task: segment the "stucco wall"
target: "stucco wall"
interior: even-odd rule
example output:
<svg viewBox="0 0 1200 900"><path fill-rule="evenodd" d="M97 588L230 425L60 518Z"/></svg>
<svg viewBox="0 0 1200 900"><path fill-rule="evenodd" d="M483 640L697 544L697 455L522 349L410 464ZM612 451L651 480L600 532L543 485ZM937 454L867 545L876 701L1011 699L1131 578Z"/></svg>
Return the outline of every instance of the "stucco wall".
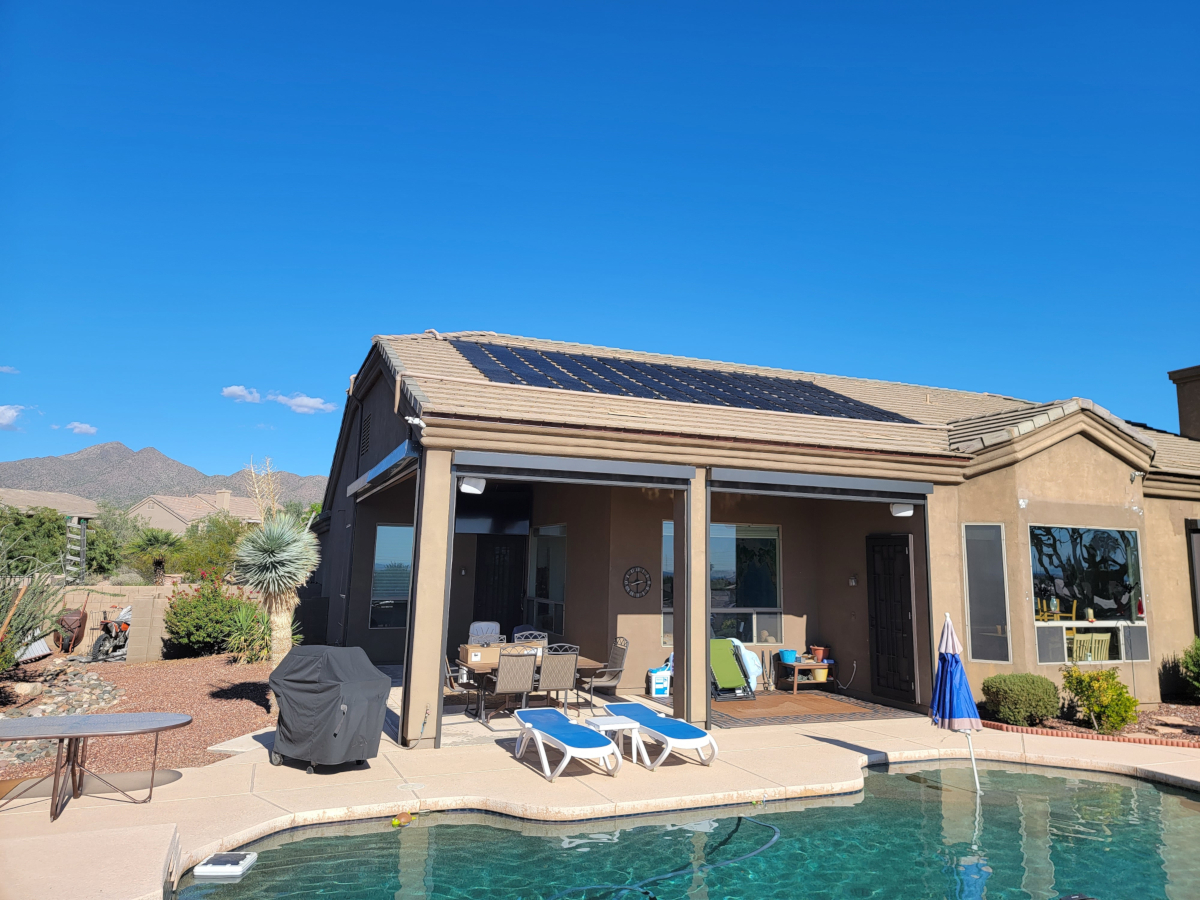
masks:
<svg viewBox="0 0 1200 900"><path fill-rule="evenodd" d="M1132 467L1082 435L1076 435L1012 465L971 479L957 487L937 487L930 503L935 624L948 611L966 645L967 634L962 542L964 524L998 524L1003 525L1011 644L1011 663L963 660L973 689L979 694L982 681L995 673L1036 672L1061 684L1060 664L1039 664L1037 660L1029 528L1033 524L1137 530L1142 551L1143 579L1146 591L1151 662L1112 662L1143 703L1160 700L1158 672L1163 643L1176 644L1164 635L1184 627L1177 596L1159 596L1160 580L1168 568L1174 571L1186 592L1187 564L1180 512L1178 542L1183 564L1170 559L1172 553L1162 535L1171 526L1157 523L1155 517L1170 518L1159 502L1143 498L1140 478L1130 479ZM1186 634L1191 635L1190 601L1185 599L1181 611L1187 615Z"/></svg>

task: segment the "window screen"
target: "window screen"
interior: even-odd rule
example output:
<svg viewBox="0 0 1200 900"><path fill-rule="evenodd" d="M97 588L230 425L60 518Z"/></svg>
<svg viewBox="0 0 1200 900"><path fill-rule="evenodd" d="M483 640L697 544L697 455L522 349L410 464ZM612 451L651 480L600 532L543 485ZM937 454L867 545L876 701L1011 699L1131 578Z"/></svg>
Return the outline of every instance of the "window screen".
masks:
<svg viewBox="0 0 1200 900"><path fill-rule="evenodd" d="M406 626L411 585L414 527L407 525L378 525L377 529L371 593L369 628L400 628Z"/></svg>
<svg viewBox="0 0 1200 900"><path fill-rule="evenodd" d="M1122 627L1124 644L1125 658L1134 661L1148 661L1150 657L1148 642L1148 629L1144 626L1136 626L1132 625Z"/></svg>
<svg viewBox="0 0 1200 900"><path fill-rule="evenodd" d="M969 630L969 652L972 659L1005 662L1009 662L1008 620L1007 616L1002 527L998 525L965 525L965 534Z"/></svg>
<svg viewBox="0 0 1200 900"><path fill-rule="evenodd" d="M1066 646L1063 629L1058 627L1040 627L1035 629L1037 637L1037 643L1038 663L1045 664L1065 663L1066 659Z"/></svg>

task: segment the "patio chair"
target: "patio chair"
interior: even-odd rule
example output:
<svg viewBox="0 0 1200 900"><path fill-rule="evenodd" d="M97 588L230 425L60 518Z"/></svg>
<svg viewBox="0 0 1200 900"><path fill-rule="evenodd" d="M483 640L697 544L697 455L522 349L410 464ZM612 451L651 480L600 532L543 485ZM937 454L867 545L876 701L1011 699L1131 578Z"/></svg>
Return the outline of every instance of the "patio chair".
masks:
<svg viewBox="0 0 1200 900"><path fill-rule="evenodd" d="M548 642L548 633L531 629L523 630L514 630L513 641L523 643L537 643L544 647Z"/></svg>
<svg viewBox="0 0 1200 900"><path fill-rule="evenodd" d="M710 639L710 663L712 699L716 701L737 700L754 700L754 690L748 674L733 643L728 639Z"/></svg>
<svg viewBox="0 0 1200 900"><path fill-rule="evenodd" d="M576 645L560 643L549 647L543 652L540 672L536 680L535 690L540 693L545 691L547 706L551 705L553 695L553 703L557 703L557 694L561 691L564 695L563 705L565 710L570 690L576 689L579 649Z"/></svg>
<svg viewBox="0 0 1200 900"><path fill-rule="evenodd" d="M589 694L591 711L595 712L595 693L597 689L612 690L614 697L623 672L629 644L627 639L623 637L617 637L612 644L608 661L605 667L584 676L580 676L577 683L577 695L580 690L584 690Z"/></svg>
<svg viewBox="0 0 1200 900"><path fill-rule="evenodd" d="M468 637L468 644L485 645L497 643L503 643L505 639L502 633L498 622L490 621L475 621L469 626Z"/></svg>
<svg viewBox="0 0 1200 900"><path fill-rule="evenodd" d="M525 624L517 626L513 631L513 642L525 640L523 635L531 633L545 637L545 632L542 632L534 626Z"/></svg>
<svg viewBox="0 0 1200 900"><path fill-rule="evenodd" d="M447 656L444 663L444 688L453 696L462 696L466 703L466 712L469 713L472 699L478 697L479 685L470 677L469 670L463 666L452 666Z"/></svg>
<svg viewBox="0 0 1200 900"><path fill-rule="evenodd" d="M666 716L637 702L606 703L606 713L616 716L623 716L638 722L641 734L664 746L661 754L654 760L648 763L648 768L652 771L658 767L670 753L687 750L696 750L702 764L708 767L718 756L718 747L713 736L699 728L682 720ZM711 752L706 758L704 750L711 747Z"/></svg>
<svg viewBox="0 0 1200 900"><path fill-rule="evenodd" d="M536 746L543 774L552 783L572 759L600 759L608 774L615 776L622 766L622 755L612 740L598 731L575 723L557 709L522 709L513 713L523 728L516 745L515 758L522 759L531 742ZM564 755L556 769L550 770L545 751L546 744L558 750Z"/></svg>
<svg viewBox="0 0 1200 900"><path fill-rule="evenodd" d="M485 715L483 721L490 729L490 720L496 715L510 709L510 698L520 695L520 709L525 707L528 694L533 691L537 665L537 654L533 648L518 646L508 646L501 648L495 672L487 675L480 691L480 711L486 710L486 699L487 695L504 697L504 705Z"/></svg>

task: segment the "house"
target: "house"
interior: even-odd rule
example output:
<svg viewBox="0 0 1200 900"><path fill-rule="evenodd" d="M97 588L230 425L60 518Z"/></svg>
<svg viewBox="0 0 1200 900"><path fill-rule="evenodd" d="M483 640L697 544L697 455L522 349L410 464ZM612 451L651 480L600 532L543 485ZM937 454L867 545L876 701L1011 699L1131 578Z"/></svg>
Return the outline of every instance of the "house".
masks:
<svg viewBox="0 0 1200 900"><path fill-rule="evenodd" d="M231 490L219 490L212 494L200 494L184 497L161 495L151 495L129 509L130 515L141 517L149 526L181 534L192 524L220 512L225 512L244 523L257 523L261 521L255 502L249 498L233 496Z"/></svg>
<svg viewBox="0 0 1200 900"><path fill-rule="evenodd" d="M828 646L848 695L921 711L930 699L940 625L948 613L966 644L965 667L973 687L996 672L1036 672L1058 680L1063 662L1116 666L1141 702L1158 702L1162 669L1196 635L1200 517L1200 367L1170 373L1180 393L1182 436L1125 421L1084 397L1042 403L1006 396L718 362L479 332L378 336L350 386L318 530L324 557L312 587L328 604L328 642L364 647L375 662L406 666L401 736L406 744L439 745L442 669L475 619L536 626L602 660L618 634L631 642L622 686L641 693L645 672L674 652L674 714L700 724L711 719L707 655L709 634L738 637L755 653Z"/></svg>

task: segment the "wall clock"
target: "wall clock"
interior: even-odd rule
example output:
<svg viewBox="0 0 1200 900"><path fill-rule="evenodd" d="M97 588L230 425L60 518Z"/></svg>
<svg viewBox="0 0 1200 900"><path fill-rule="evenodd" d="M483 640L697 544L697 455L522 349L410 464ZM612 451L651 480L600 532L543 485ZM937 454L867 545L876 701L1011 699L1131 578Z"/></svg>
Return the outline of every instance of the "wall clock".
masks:
<svg viewBox="0 0 1200 900"><path fill-rule="evenodd" d="M652 582L649 572L641 566L633 566L625 573L623 582L625 591L633 598L642 598L649 593Z"/></svg>

